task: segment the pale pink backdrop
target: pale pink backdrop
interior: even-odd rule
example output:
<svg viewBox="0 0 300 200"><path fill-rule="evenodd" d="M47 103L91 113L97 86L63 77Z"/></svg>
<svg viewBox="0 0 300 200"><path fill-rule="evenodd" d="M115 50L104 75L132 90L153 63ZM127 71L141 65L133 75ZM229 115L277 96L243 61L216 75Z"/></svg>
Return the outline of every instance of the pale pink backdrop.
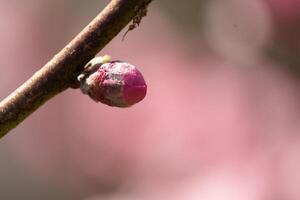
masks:
<svg viewBox="0 0 300 200"><path fill-rule="evenodd" d="M216 0L204 2L204 9L199 9L193 30L176 21L182 14L170 15L159 1L154 1L140 27L128 34L122 43L121 37L123 32L108 45L100 54L109 54L114 58L124 60L137 66L143 73L148 85L148 94L142 102L128 109L112 108L102 104L97 104L76 90L68 90L51 100L0 141L0 189L0 199L73 199L96 200L150 199L199 200L263 200L276 199L295 200L300 198L300 176L298 172L300 166L299 81L296 72L287 70L290 63L297 63L297 56L286 62L275 56L269 56L268 51L275 46L279 50L284 49L284 55L292 55L300 49L297 24L300 19L300 0ZM0 39L1 43L0 54L1 81L0 90L1 97L5 96L24 81L49 59L92 19L107 1L88 1L84 3L75 1L4 1L0 0Z"/></svg>

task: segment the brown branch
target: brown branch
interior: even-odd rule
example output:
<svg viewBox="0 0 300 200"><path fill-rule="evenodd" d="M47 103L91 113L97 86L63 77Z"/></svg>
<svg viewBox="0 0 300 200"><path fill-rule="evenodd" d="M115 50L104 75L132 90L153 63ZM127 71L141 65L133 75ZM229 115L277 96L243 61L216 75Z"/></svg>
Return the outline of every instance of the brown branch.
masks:
<svg viewBox="0 0 300 200"><path fill-rule="evenodd" d="M19 124L28 116L46 102L46 101L68 88L78 88L76 77L86 63L91 59L131 21L136 16L140 9L144 9L153 0L112 0L108 6L80 33L64 48L56 55L42 68L37 72L27 81L0 103L0 138Z"/></svg>

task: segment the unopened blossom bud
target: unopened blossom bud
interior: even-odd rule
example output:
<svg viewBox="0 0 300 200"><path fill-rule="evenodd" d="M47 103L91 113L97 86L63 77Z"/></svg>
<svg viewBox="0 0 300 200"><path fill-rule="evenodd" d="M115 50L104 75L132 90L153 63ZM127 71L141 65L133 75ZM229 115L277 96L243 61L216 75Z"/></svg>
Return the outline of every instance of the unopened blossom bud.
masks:
<svg viewBox="0 0 300 200"><path fill-rule="evenodd" d="M78 77L80 84L81 91L85 94L88 94L91 98L97 102L101 102L110 106L123 107L128 107L140 101L146 96L147 86L143 77L140 71L138 71L136 67L128 63L120 61L114 61L108 62L107 57L96 57L90 61L87 65L85 72Z"/></svg>

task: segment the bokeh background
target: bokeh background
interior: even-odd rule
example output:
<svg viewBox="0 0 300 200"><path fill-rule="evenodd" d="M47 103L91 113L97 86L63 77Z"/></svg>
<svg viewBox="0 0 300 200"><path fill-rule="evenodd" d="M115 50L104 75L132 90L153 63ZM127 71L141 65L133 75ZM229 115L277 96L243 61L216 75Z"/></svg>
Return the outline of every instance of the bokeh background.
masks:
<svg viewBox="0 0 300 200"><path fill-rule="evenodd" d="M135 65L143 72L148 85L148 94L141 103L126 109L112 108L102 104L97 104L76 90L67 90L47 103L6 136L0 142L0 199L13 200L55 199L60 200L162 200L166 199L181 200L300 200L300 99L299 95L300 43L300 0L190 0L186 1L156 0L150 6L148 16L144 18L140 27L130 32L122 42L124 31L108 45L99 55L107 54ZM8 1L0 0L0 98L4 98L26 80L77 34L83 27L101 11L108 1L96 0L12 0Z"/></svg>

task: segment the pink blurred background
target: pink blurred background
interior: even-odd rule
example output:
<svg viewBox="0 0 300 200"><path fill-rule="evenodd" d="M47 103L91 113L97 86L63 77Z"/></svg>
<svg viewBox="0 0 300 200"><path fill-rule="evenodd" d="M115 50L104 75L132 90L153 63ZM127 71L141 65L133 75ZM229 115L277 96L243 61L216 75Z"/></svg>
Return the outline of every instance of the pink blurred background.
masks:
<svg viewBox="0 0 300 200"><path fill-rule="evenodd" d="M181 200L282 200L300 200L300 176L298 172L300 165L300 106L299 86L300 53L300 0L197 0L183 1L161 0L152 2L147 17L143 19L141 26L128 34L122 43L121 37L125 30L108 45L99 55L108 54L117 59L124 60L137 66L143 73L148 85L148 94L142 102L128 109L112 108L102 104L96 104L78 90L68 90L51 100L0 141L0 199L115 200L162 200L166 199ZM16 0L8 1L0 0L0 62L1 74L0 97L4 98L27 79L78 33L108 2L96 0L78 1L39 0Z"/></svg>

